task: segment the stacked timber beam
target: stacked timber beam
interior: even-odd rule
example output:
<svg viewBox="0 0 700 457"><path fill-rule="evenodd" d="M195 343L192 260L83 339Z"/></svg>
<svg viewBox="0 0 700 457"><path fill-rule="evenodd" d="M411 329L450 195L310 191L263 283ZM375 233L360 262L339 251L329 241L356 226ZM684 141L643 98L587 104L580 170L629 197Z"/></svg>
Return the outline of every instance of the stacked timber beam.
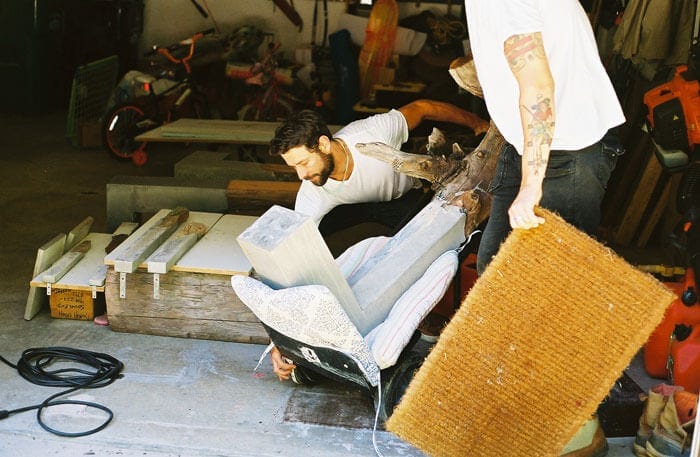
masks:
<svg viewBox="0 0 700 457"><path fill-rule="evenodd" d="M105 297L110 327L115 331L262 344L267 343L268 337L258 320L234 293L230 285L230 276L237 274L250 274L251 268L236 241L236 236L254 221L255 217L238 215L189 211L183 208L161 209L118 247L104 257L104 263L111 267L106 274Z"/></svg>

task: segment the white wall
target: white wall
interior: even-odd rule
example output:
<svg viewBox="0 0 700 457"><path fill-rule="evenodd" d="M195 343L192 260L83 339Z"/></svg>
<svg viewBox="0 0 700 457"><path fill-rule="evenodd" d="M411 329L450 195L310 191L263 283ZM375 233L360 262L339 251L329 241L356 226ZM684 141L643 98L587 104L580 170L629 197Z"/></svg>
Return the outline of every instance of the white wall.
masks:
<svg viewBox="0 0 700 457"><path fill-rule="evenodd" d="M274 32L284 51L290 51L301 45L310 43L315 0L295 0L294 5L304 22L303 31L299 31L274 4L272 0L197 0L200 5L209 7L211 14L209 19L204 19L189 0L146 0L144 12L144 29L140 42L140 48L144 53L154 44L167 45L188 37L195 32L214 27L213 17L222 33L226 34L243 25L254 25L265 31ZM427 8L438 14L445 14L446 6L422 2L418 9L415 1L400 3L400 16L403 17L419 13ZM345 10L345 1L328 0L328 12L329 34L338 29L338 19ZM323 30L323 12L322 1L319 1L319 14L316 43L321 44ZM458 3L453 8L453 14L459 14Z"/></svg>

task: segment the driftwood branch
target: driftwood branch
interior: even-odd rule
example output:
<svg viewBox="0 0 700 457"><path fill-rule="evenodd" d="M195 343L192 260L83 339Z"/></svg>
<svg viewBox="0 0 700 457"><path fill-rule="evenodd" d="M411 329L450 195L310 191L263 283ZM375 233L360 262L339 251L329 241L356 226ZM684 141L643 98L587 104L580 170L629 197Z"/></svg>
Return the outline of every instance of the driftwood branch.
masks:
<svg viewBox="0 0 700 457"><path fill-rule="evenodd" d="M455 172L459 166L459 161L450 161L443 157L438 157L422 154L414 154L401 151L380 142L374 142L370 143L358 143L356 146L360 152L368 156L390 164L395 171L432 182L436 182L440 177L449 174L451 167Z"/></svg>
<svg viewBox="0 0 700 457"><path fill-rule="evenodd" d="M439 199L447 203L461 207L466 213L465 234L471 234L489 215L491 200L488 191L495 172L498 157L505 143L504 139L492 121L478 146L470 152L464 151L458 143L453 143L450 151L448 140L439 130L434 129L429 138L427 148L429 155L404 153L382 143L363 143L355 145L362 153L392 165L395 171L426 180L431 182L435 195L434 199ZM457 58L450 64L449 72L459 86L476 96L482 97L482 93L473 62L470 58Z"/></svg>
<svg viewBox="0 0 700 457"><path fill-rule="evenodd" d="M490 196L487 191L493 178L498 157L505 141L495 125L491 123L488 131L478 146L471 152L465 153L457 143L452 144L452 154L439 156L406 153L381 143L362 143L355 145L361 153L390 164L396 171L431 182L435 191L435 198L463 208L467 215L465 226L465 233L470 233L489 216L490 204Z"/></svg>

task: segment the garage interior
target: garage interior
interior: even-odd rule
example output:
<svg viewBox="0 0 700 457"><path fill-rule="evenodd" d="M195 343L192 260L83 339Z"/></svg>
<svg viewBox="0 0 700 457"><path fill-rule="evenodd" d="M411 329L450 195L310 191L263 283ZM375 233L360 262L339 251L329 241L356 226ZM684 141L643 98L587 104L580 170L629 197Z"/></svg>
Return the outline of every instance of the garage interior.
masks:
<svg viewBox="0 0 700 457"><path fill-rule="evenodd" d="M19 1L0 6L0 29L19 40L4 40L0 50L6 90L2 97L0 148L0 221L0 274L2 278L0 356L14 364L28 348L78 348L112 356L125 364L121 376L105 388L80 390L65 397L106 406L115 416L104 429L86 436L68 437L48 432L43 425L71 434L98 427L105 413L83 405L59 405L45 409L39 422L35 411L13 413L0 421L0 455L265 456L303 453L322 456L376 455L377 446L384 455L422 456L422 452L381 427L375 432L373 399L354 386L329 380L310 386L278 381L267 359L255 369L267 345L266 334L248 328L235 338L222 337L211 326L191 332L179 324L128 322L119 331L92 321L111 310L105 296L119 294L119 282L116 278L92 298L88 289L70 295L76 307L88 307L86 316L54 317L45 287L38 287L38 313L26 316L39 248L91 217L89 232L112 234L123 221L143 225L161 209L183 206L194 212L213 212L258 217L273 203L293 204L295 176L278 171L282 164L267 155L264 143L231 143L198 131L177 132L185 137L149 140L139 155L119 158L105 146L101 128L118 87L127 87L125 76L131 69L147 73L143 55L154 43L169 45L203 30L215 29L202 43L224 43L213 62L205 62L197 77L210 83L205 95L211 103L209 116L218 120L240 120L245 107L254 103L259 93L242 83L241 75L264 57L268 43L279 43L279 73L294 65L298 76L284 89L320 103L331 125L339 125L422 98L445 99L487 119L484 103L459 88L447 73L449 63L466 52L458 24L463 23L463 6L458 2L399 1L401 26L420 29L427 19L444 19L455 33L442 41L428 27L426 43L413 55L393 55L371 99L348 99L335 69L328 36L345 26L358 27L346 15L366 20L372 7L355 1L187 1L93 0L86 9L83 0L45 1L30 7ZM668 56L652 62L624 56L611 48L624 11L637 2L581 1L594 25L601 53L628 119L617 133L625 152L618 161L604 201L600 240L623 258L670 286L677 295L692 295L692 231L682 231L691 214L680 211L689 204L681 198L693 166L692 141L679 148L663 148L649 131L644 93L673 81L680 64L694 70L691 51L679 62ZM649 374L641 347L598 410L608 444L608 456L629 456L649 389L670 379ZM62 389L32 384L11 367L0 364L0 413L39 404ZM98 115L81 118L78 75L97 61L110 68ZM395 234L398 228L372 221L328 233L326 241L334 256L364 237ZM674 31L696 13L697 1L674 5ZM458 299L452 291L432 316L443 326ZM433 124L414 130L405 151L419 152ZM693 108L700 106L696 78L677 99ZM476 147L482 137L439 124L470 147ZM263 182L256 199L234 191L246 180ZM473 270L463 261L456 290L473 280ZM255 166L255 179L230 169L244 162ZM434 345L424 337L411 350L425 356ZM172 272L161 276L164 292L169 274L196 277L200 273ZM673 323L686 325L693 343L693 317ZM690 50L690 36L685 36L674 44ZM157 304L148 291L140 306ZM274 166L266 171L267 181L256 174L263 165ZM307 66L315 61L317 73L311 76ZM362 46L351 41L355 57ZM179 117L194 118L196 108ZM689 383L700 381L691 371Z"/></svg>

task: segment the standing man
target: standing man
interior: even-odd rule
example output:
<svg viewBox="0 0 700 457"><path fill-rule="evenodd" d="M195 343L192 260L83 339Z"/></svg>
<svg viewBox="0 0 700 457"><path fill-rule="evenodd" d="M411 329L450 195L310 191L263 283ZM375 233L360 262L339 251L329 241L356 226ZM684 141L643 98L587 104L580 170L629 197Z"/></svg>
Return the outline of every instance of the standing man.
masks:
<svg viewBox="0 0 700 457"><path fill-rule="evenodd" d="M299 178L303 181L296 198L295 211L310 216L319 224L322 218L337 205L388 201L399 198L412 189L420 187L420 182L416 179L394 171L391 165L361 154L354 146L358 143L382 142L398 150L408 140L409 132L425 120L453 123L469 127L478 135L488 130L488 122L471 113L448 103L422 99L410 103L398 109L352 122L340 130L333 136L322 118L315 112L307 110L296 113L279 126L270 145L270 154L280 155L287 164L295 168Z"/></svg>
<svg viewBox="0 0 700 457"><path fill-rule="evenodd" d="M545 222L533 212L536 205L555 211L566 220L589 234L596 234L601 216L600 206L611 173L621 149L608 147L601 141L608 131L626 120L608 76L600 60L594 35L587 17L578 0L465 0L467 23L474 61L490 116L508 143L501 154L490 190L493 196L490 216L480 242L477 269L483 271L511 229L529 229Z"/></svg>

